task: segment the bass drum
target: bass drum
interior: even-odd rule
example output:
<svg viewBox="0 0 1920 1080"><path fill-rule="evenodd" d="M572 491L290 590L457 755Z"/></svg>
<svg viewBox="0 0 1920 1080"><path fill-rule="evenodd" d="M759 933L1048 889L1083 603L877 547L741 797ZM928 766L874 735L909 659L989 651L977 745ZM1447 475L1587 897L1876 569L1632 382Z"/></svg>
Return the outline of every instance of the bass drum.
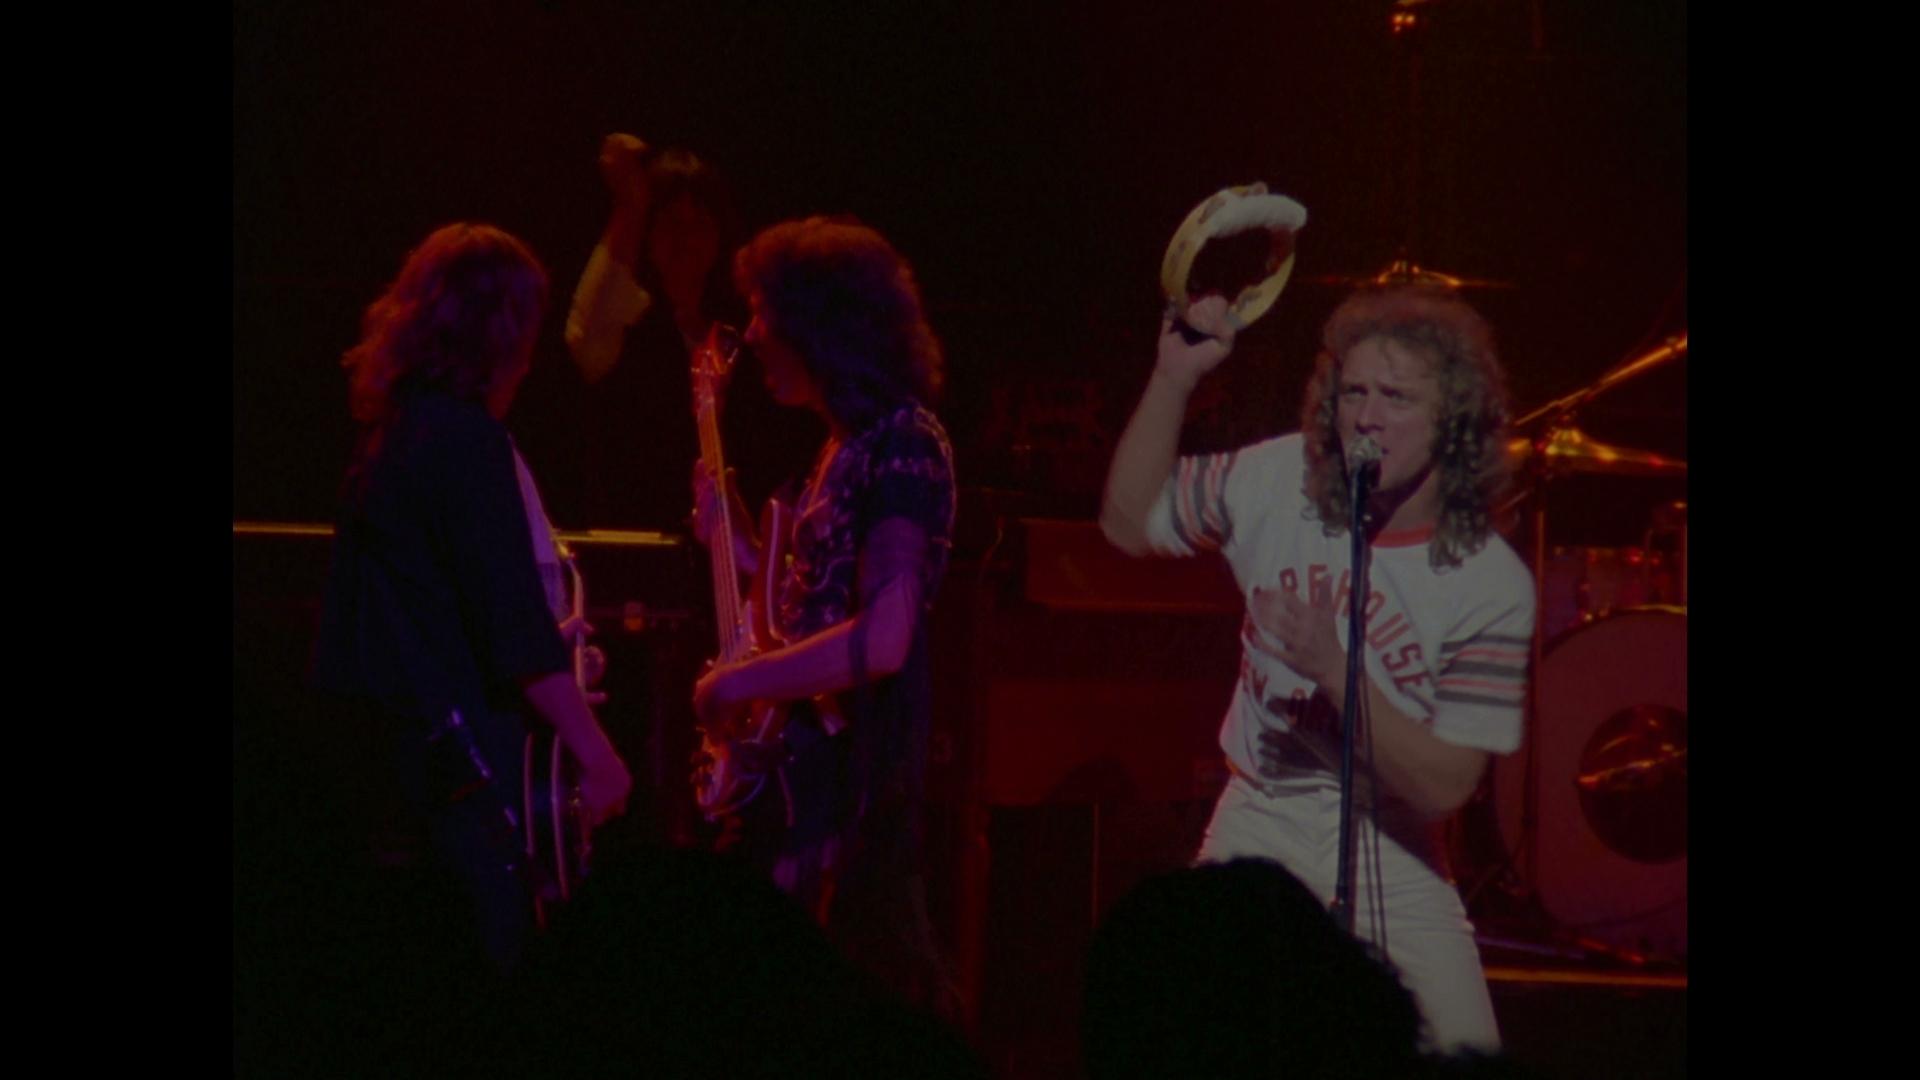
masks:
<svg viewBox="0 0 1920 1080"><path fill-rule="evenodd" d="M1687 619L1683 608L1623 609L1562 636L1549 647L1536 678L1538 710L1531 761L1537 796L1536 836L1529 852L1520 849L1529 767L1527 748L1501 759L1496 774L1497 811L1505 846L1533 869L1533 882L1542 907L1564 928L1614 948L1656 959L1685 960L1687 911Z"/></svg>

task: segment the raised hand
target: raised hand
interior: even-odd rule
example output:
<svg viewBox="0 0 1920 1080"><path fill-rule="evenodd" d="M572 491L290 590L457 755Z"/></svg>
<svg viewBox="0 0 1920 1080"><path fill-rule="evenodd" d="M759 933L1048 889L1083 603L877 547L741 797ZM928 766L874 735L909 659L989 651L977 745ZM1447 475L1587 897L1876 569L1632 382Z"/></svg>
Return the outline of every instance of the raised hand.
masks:
<svg viewBox="0 0 1920 1080"><path fill-rule="evenodd" d="M1190 385L1218 365L1230 353L1237 330L1227 315L1230 306L1224 296L1208 295L1188 306L1183 320L1191 327L1209 336L1191 345L1175 327L1171 316L1163 318L1157 356L1157 371Z"/></svg>
<svg viewBox="0 0 1920 1080"><path fill-rule="evenodd" d="M604 137L598 161L601 173L617 205L644 213L649 197L648 179L643 160L647 145L636 136L615 132Z"/></svg>

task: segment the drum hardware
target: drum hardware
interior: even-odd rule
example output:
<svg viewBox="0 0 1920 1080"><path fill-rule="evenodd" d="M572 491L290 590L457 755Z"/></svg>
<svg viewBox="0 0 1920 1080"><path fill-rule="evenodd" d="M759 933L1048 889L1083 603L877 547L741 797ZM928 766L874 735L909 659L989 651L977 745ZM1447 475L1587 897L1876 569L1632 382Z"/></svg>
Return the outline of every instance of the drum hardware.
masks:
<svg viewBox="0 0 1920 1080"><path fill-rule="evenodd" d="M1662 777L1685 769L1687 754L1686 748L1669 745L1653 757L1635 759L1624 764L1600 769L1589 773L1582 773L1576 780L1576 785L1584 792L1616 792L1636 788L1647 774L1655 774Z"/></svg>
<svg viewBox="0 0 1920 1080"><path fill-rule="evenodd" d="M1384 269L1372 275L1346 274L1322 274L1302 277L1304 283L1354 288L1414 285L1450 290L1473 289L1514 289L1516 284L1508 281L1461 277L1429 269L1412 262L1403 247Z"/></svg>
<svg viewBox="0 0 1920 1080"><path fill-rule="evenodd" d="M1549 419L1559 426L1570 426L1573 414L1602 394L1621 384L1679 357L1686 356L1688 349L1688 334L1683 331L1666 339L1657 347L1642 355L1630 358L1606 372L1592 384L1537 408L1514 422L1514 428L1523 430L1544 419Z"/></svg>
<svg viewBox="0 0 1920 1080"><path fill-rule="evenodd" d="M1418 138L1425 129L1420 122L1421 106L1420 83L1421 49L1430 20L1432 0L1396 0L1391 6L1387 26L1396 61L1388 76L1396 78L1405 89L1400 95L1402 121L1398 184L1402 216L1401 243L1394 259L1381 271L1371 274L1326 274L1304 278L1307 283L1352 288L1415 285L1447 290L1474 289L1514 289L1513 282L1457 276L1419 266L1408 253L1419 246L1419 199L1421 163Z"/></svg>
<svg viewBox="0 0 1920 1080"><path fill-rule="evenodd" d="M1670 575L1671 595L1665 602L1674 603L1684 609L1688 602L1688 565L1689 537L1687 523L1687 502L1673 501L1656 508L1644 543L1649 554L1666 559Z"/></svg>
<svg viewBox="0 0 1920 1080"><path fill-rule="evenodd" d="M1637 862L1655 866L1684 856L1687 850L1686 811L1687 752L1686 713L1668 706L1642 702L1609 716L1597 729L1581 755L1580 770L1574 781L1582 814L1607 848Z"/></svg>
<svg viewBox="0 0 1920 1080"><path fill-rule="evenodd" d="M1632 701L1603 717L1571 714L1619 686L1588 686L1584 698L1564 698L1556 683L1544 699L1541 687L1551 679L1548 642L1578 651L1627 627L1673 637L1672 626L1637 612L1642 604L1685 603L1687 539L1684 501L1662 507L1636 549L1547 548L1546 494L1553 481L1566 475L1686 476L1687 463L1655 453L1605 444L1581 432L1575 422L1581 408L1607 391L1687 353L1685 332L1615 366L1591 384L1532 411L1513 425L1522 435L1507 445L1521 482L1498 514L1515 519L1529 501L1537 605L1521 754L1502 759L1492 777L1502 835L1501 856L1462 889L1470 909L1490 885L1569 946L1557 955L1604 955L1626 963L1646 963L1649 955L1684 953L1685 868L1685 607L1652 609L1678 618L1678 641L1644 667L1668 671L1663 695ZM1575 857L1610 866L1626 886L1586 881L1571 890L1586 899L1569 899L1566 861ZM1585 732L1593 733L1573 755L1562 743ZM1653 947L1631 937L1637 930L1661 939ZM1504 938L1482 937L1483 944L1511 947ZM1644 671L1622 670L1624 680L1643 679ZM1670 672L1674 652L1680 657L1677 677ZM1542 828L1554 834L1543 844Z"/></svg>
<svg viewBox="0 0 1920 1080"><path fill-rule="evenodd" d="M1543 638L1549 641L1580 626L1586 625L1616 610L1657 605L1684 605L1678 552L1663 549L1660 539L1650 533L1643 545L1617 548L1555 545L1550 549L1537 599L1536 620L1541 626Z"/></svg>

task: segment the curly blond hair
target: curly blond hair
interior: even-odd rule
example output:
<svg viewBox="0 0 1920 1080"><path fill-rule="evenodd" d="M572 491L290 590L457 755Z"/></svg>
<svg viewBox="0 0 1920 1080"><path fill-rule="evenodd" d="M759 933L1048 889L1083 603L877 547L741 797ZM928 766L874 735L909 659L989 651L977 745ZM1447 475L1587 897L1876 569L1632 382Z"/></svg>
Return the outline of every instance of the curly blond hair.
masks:
<svg viewBox="0 0 1920 1080"><path fill-rule="evenodd" d="M1436 568L1456 565L1483 545L1492 528L1493 512L1509 480L1510 464L1504 447L1509 411L1505 380L1489 326L1479 314L1447 290L1426 286L1400 285L1365 289L1349 297L1332 313L1322 333L1322 348L1301 409L1307 468L1305 493L1327 536L1343 533L1352 515L1337 418L1340 363L1354 347L1374 337L1394 341L1429 359L1441 392L1435 407L1434 465L1439 484L1440 509L1429 547L1429 563Z"/></svg>

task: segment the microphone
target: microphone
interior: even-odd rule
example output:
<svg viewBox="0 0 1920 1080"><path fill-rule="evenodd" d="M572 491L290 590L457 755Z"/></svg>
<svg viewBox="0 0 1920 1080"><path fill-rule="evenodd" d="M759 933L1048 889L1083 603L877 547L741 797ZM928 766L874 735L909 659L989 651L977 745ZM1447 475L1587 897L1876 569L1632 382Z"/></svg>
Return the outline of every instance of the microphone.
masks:
<svg viewBox="0 0 1920 1080"><path fill-rule="evenodd" d="M1376 441L1369 436L1359 435L1346 449L1346 465L1350 476L1362 481L1363 489L1372 487L1378 483L1382 451Z"/></svg>

